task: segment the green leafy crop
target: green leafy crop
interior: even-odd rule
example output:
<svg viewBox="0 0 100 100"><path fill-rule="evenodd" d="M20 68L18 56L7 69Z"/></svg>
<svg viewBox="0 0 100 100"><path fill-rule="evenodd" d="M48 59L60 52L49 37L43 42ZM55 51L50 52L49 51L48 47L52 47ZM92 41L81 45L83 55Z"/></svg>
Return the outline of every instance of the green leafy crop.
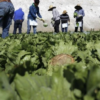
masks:
<svg viewBox="0 0 100 100"><path fill-rule="evenodd" d="M100 100L100 32L89 32L89 34L81 33L62 33L54 34L45 32L43 33L41 32L34 35L35 34L15 34L17 35L10 34L10 36L5 39L0 38L0 100ZM55 60L51 60L54 58L59 56L60 55L70 55L73 59L73 63L67 63L69 60L68 61L63 59L61 61L58 57L57 60L58 61L66 62L66 64L61 63L60 65L54 65L49 62L51 61L55 63Z"/></svg>

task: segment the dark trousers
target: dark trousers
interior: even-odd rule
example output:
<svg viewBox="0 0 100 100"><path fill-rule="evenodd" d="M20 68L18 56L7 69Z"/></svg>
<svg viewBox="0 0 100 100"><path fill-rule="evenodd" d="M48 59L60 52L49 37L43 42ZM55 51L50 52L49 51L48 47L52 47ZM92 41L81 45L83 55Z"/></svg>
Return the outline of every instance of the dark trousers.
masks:
<svg viewBox="0 0 100 100"><path fill-rule="evenodd" d="M22 21L18 20L14 22L14 29L13 34L16 34L17 28L19 29L19 34L23 33L22 32Z"/></svg>
<svg viewBox="0 0 100 100"><path fill-rule="evenodd" d="M54 31L57 33L59 33L59 30L60 20L56 20L54 26Z"/></svg>
<svg viewBox="0 0 100 100"><path fill-rule="evenodd" d="M83 32L83 19L82 21L82 27L80 27L80 32ZM75 27L75 32L78 32L78 27Z"/></svg>

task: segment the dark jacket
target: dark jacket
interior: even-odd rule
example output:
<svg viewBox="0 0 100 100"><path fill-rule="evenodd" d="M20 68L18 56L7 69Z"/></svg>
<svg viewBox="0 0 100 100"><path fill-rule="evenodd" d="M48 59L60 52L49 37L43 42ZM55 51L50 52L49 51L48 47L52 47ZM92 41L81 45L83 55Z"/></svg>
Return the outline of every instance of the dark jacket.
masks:
<svg viewBox="0 0 100 100"><path fill-rule="evenodd" d="M70 21L69 15L67 14L63 14L61 15L60 16L61 22L64 23L68 23L66 22Z"/></svg>
<svg viewBox="0 0 100 100"><path fill-rule="evenodd" d="M36 20L37 16L35 15L37 14L41 19L42 17L39 11L39 7L37 7L33 4L32 4L29 9L28 19L35 20Z"/></svg>
<svg viewBox="0 0 100 100"><path fill-rule="evenodd" d="M23 22L24 18L24 13L20 7L19 9L14 12L14 18L13 16L14 21L18 20L22 20Z"/></svg>

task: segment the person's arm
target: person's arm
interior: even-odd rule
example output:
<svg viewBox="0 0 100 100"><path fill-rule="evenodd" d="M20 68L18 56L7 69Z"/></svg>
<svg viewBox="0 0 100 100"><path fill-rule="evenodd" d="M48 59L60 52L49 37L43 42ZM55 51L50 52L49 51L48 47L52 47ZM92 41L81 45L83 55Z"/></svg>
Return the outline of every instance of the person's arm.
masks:
<svg viewBox="0 0 100 100"><path fill-rule="evenodd" d="M68 25L70 25L70 18L68 14Z"/></svg>
<svg viewBox="0 0 100 100"><path fill-rule="evenodd" d="M70 18L68 14L68 20L70 23Z"/></svg>
<svg viewBox="0 0 100 100"><path fill-rule="evenodd" d="M74 12L74 18L78 17L77 16L76 9Z"/></svg>
<svg viewBox="0 0 100 100"><path fill-rule="evenodd" d="M83 18L85 15L83 8L80 12L80 15L79 13L78 18Z"/></svg>
<svg viewBox="0 0 100 100"><path fill-rule="evenodd" d="M23 11L23 19L22 19L24 22L24 18L25 16Z"/></svg>
<svg viewBox="0 0 100 100"><path fill-rule="evenodd" d="M54 10L52 11L53 17L54 22L56 19L56 10Z"/></svg>
<svg viewBox="0 0 100 100"><path fill-rule="evenodd" d="M82 10L82 11L82 15L84 18L85 14L84 10Z"/></svg>
<svg viewBox="0 0 100 100"><path fill-rule="evenodd" d="M38 10L37 14L39 18L42 18L41 13L40 15L39 7Z"/></svg>
<svg viewBox="0 0 100 100"><path fill-rule="evenodd" d="M36 9L38 10L37 15L38 15L37 18L38 19L44 22L46 21L42 18L42 17L39 11L39 8Z"/></svg>

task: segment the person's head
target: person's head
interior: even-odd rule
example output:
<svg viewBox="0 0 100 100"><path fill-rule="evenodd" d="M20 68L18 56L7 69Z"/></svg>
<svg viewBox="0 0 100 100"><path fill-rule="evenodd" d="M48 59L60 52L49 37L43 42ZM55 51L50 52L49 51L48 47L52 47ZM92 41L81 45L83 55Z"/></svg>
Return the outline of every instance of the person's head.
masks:
<svg viewBox="0 0 100 100"><path fill-rule="evenodd" d="M51 11L55 8L57 7L50 5L48 11Z"/></svg>
<svg viewBox="0 0 100 100"><path fill-rule="evenodd" d="M67 14L67 11L65 9L62 14Z"/></svg>
<svg viewBox="0 0 100 100"><path fill-rule="evenodd" d="M76 10L78 10L82 9L81 5L79 4L78 3L75 7Z"/></svg>
<svg viewBox="0 0 100 100"><path fill-rule="evenodd" d="M40 0L34 0L35 7L36 6L38 6L40 2Z"/></svg>

